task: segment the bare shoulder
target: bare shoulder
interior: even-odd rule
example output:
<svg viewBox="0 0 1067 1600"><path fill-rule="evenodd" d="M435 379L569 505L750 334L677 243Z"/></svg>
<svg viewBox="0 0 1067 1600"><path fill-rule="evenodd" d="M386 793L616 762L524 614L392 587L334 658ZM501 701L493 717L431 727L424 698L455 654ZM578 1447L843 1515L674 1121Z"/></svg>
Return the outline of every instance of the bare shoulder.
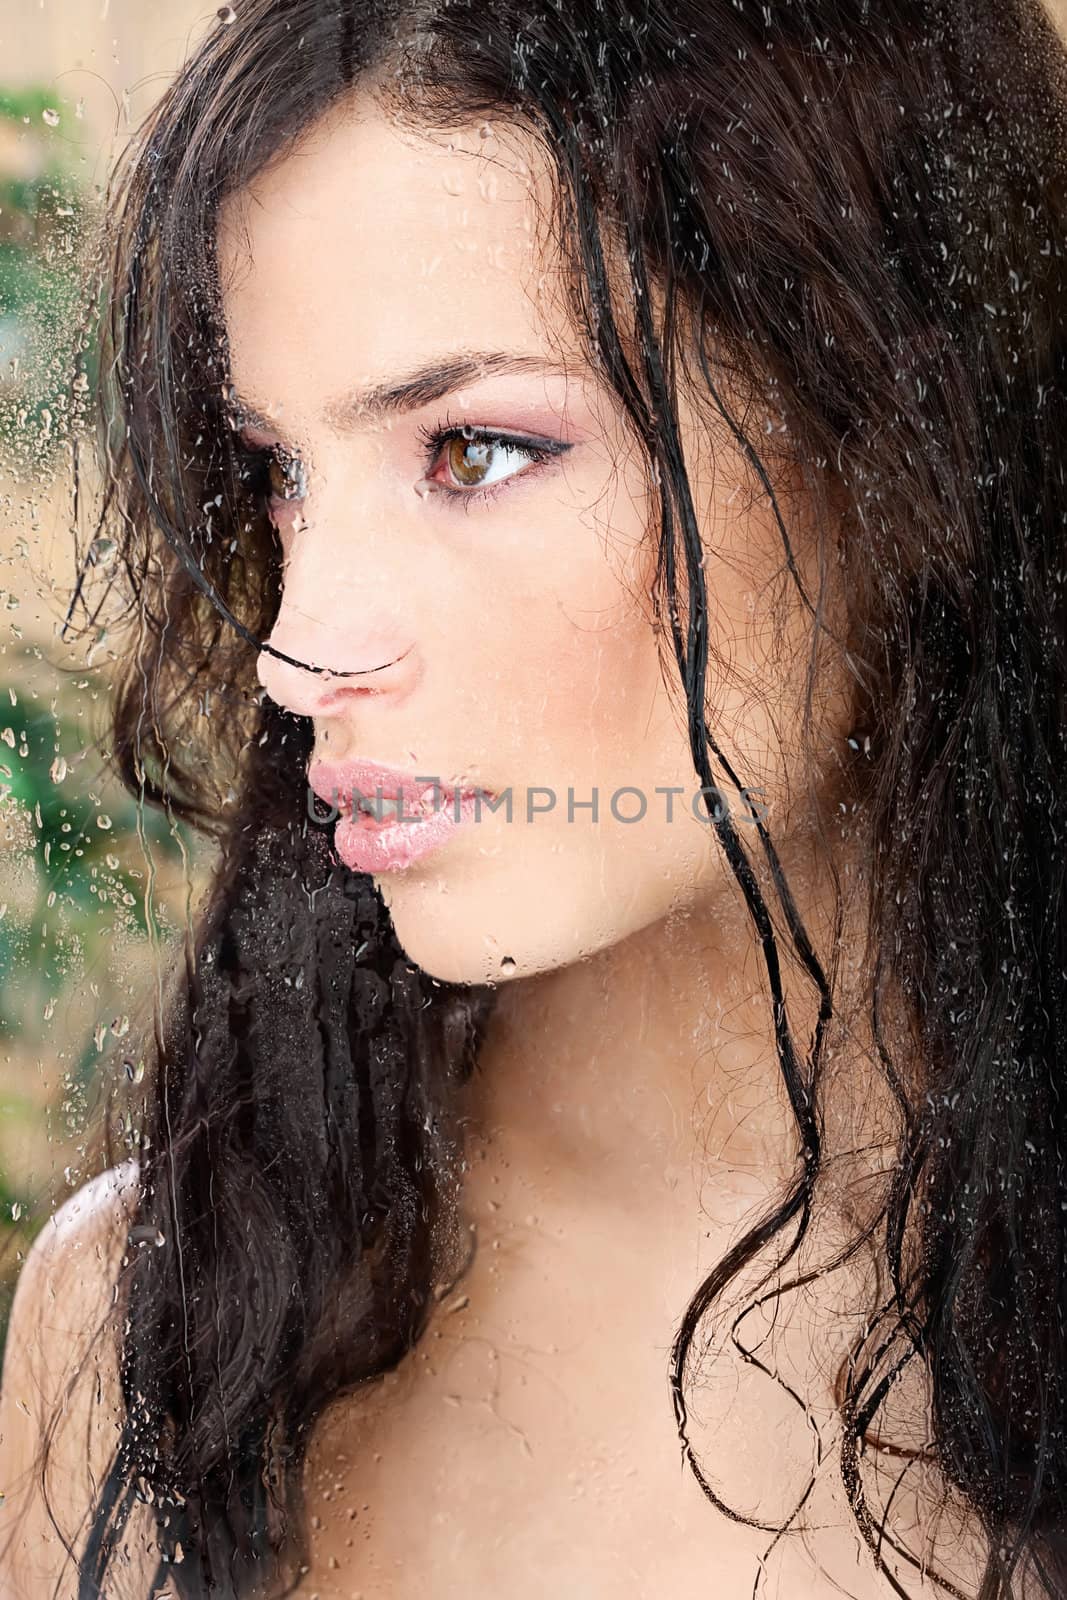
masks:
<svg viewBox="0 0 1067 1600"><path fill-rule="evenodd" d="M66 1200L38 1233L17 1280L5 1347L0 1395L0 1460L4 1477L0 1510L0 1600L36 1595L73 1595L77 1588L76 1571L63 1542L78 1550L90 1509L112 1459L123 1421L112 1312L139 1172L134 1159L99 1174Z"/></svg>

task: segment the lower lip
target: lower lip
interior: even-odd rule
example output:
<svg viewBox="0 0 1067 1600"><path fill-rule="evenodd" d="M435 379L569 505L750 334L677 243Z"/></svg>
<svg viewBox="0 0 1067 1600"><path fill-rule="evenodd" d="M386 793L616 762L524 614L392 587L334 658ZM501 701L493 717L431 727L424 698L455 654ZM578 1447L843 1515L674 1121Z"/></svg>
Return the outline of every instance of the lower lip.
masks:
<svg viewBox="0 0 1067 1600"><path fill-rule="evenodd" d="M454 795L442 792L439 808L424 819L379 822L374 816L363 813L343 816L336 822L334 840L336 849L343 862L353 871L377 874L409 868L439 850L452 836L458 827L480 815L486 795L461 794L458 822Z"/></svg>

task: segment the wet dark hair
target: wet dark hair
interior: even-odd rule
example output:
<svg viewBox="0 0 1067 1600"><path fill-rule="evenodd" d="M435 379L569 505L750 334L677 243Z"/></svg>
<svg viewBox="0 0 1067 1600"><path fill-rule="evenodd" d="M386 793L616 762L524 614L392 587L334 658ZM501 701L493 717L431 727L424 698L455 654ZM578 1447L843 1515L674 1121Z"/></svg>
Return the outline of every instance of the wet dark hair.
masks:
<svg viewBox="0 0 1067 1600"><path fill-rule="evenodd" d="M136 1501L150 1507L178 1594L268 1594L300 1569L300 1470L311 1425L334 1394L397 1363L427 1325L435 1283L460 1263L454 1213L462 1169L454 1090L474 1068L494 992L438 984L405 958L372 881L343 870L305 808L310 726L257 694L254 661L280 601L278 552L227 419L227 354L214 257L217 208L375 68L394 109L429 129L494 118L540 140L558 176L556 227L591 350L624 404L663 493L654 602L668 624L700 783L740 787L706 710L710 640L701 544L679 440L675 380L684 357L773 503L771 455L798 463L815 506L835 506L832 537L818 518L821 570L842 582L855 751L841 781L871 862L864 1000L900 1125L889 1186L850 1248L876 1245L884 1283L840 1377L841 1472L857 1522L897 1594L915 1554L872 1503L861 1466L904 1370L926 1373L934 1438L924 1458L975 1513L988 1547L980 1599L1067 1592L1067 1392L1064 810L1067 799L1067 542L1063 44L1034 0L501 1L243 0L234 21L211 32L152 114L117 186L103 373L109 504L141 632L115 700L114 754L132 791L201 827L219 846L217 873L158 1032L140 1115L138 1223L165 1241L126 1259L116 1323L126 1414L80 1562L79 1600L102 1594ZM771 985L773 1032L798 1135L796 1177L697 1291L678 1331L670 1372L683 1439L691 1344L742 1274L766 1261L754 1294L784 1292L821 1193L826 1054L837 969L812 948L763 823L745 833L777 888L769 907L728 809L714 829L751 914ZM782 1002L781 944L818 995L819 1021L809 1054L798 1052ZM808 707L826 644L826 600L803 589L782 517L785 565L812 614ZM725 378L781 421L753 439L726 398ZM713 1503L730 1509L689 1446L689 1462Z"/></svg>

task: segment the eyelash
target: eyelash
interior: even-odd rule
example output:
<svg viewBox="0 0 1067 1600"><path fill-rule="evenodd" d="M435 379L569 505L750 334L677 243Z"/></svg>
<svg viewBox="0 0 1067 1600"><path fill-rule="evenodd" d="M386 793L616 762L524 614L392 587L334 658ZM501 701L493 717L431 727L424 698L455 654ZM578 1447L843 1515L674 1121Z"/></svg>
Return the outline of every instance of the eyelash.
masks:
<svg viewBox="0 0 1067 1600"><path fill-rule="evenodd" d="M532 465L483 488L459 489L435 481L437 491L452 500L465 502L463 510L468 511L473 500L485 502L510 486L516 478L524 477L571 448L569 443L481 429L453 423L447 418L434 427L418 426L416 433L424 448L425 471L428 476L443 448L454 439L463 438L469 443L504 445L530 455ZM241 476L247 482L254 497L266 507L276 498L270 487L269 470L275 461L292 461L302 469L300 459L280 445L252 446L238 440L237 449L242 466Z"/></svg>
<svg viewBox="0 0 1067 1600"><path fill-rule="evenodd" d="M532 468L513 473L495 483L482 488L458 489L437 482L437 491L446 495L453 501L464 501L464 511L469 511L471 500L487 501L508 488L518 478L527 476L550 460L563 454L571 446L566 442L538 439L452 423L447 416L443 422L434 427L418 427L415 432L425 448L425 463L428 476L443 448L454 439L461 438L468 443L504 445L531 456Z"/></svg>

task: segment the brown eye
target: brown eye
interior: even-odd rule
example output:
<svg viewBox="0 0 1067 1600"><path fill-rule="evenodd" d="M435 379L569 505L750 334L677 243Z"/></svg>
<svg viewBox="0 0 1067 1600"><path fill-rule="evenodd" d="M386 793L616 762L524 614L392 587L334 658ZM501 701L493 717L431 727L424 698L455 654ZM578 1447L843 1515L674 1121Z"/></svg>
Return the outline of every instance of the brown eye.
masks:
<svg viewBox="0 0 1067 1600"><path fill-rule="evenodd" d="M302 461L279 445L271 449L268 471L268 481L270 494L277 499L286 501L302 499L306 496L306 470Z"/></svg>
<svg viewBox="0 0 1067 1600"><path fill-rule="evenodd" d="M496 447L492 442L467 439L457 435L449 441L447 451L447 463L457 482L472 487L478 487L484 480L485 474L489 467Z"/></svg>
<svg viewBox="0 0 1067 1600"><path fill-rule="evenodd" d="M468 505L476 500L487 499L505 487L510 480L524 474L517 470L525 466L530 470L571 449L571 444L563 441L537 440L464 425L460 427L418 427L415 432L426 448L424 457L428 482L449 496ZM451 483L436 475L443 463Z"/></svg>

